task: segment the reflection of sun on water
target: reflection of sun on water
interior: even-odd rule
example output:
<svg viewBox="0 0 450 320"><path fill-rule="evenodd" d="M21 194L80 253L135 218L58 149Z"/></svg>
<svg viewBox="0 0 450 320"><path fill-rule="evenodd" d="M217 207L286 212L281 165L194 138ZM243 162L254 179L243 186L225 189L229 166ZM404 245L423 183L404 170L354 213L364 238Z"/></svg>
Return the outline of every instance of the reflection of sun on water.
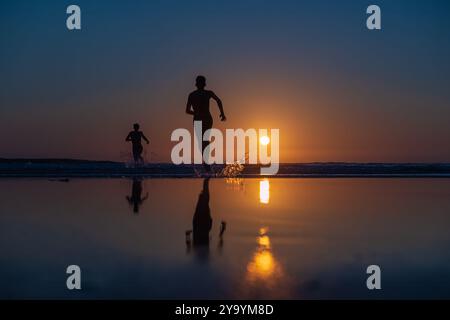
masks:
<svg viewBox="0 0 450 320"><path fill-rule="evenodd" d="M257 246L251 256L251 258L246 267L245 277L245 281L239 284L238 295L240 298L261 299L272 299L285 298L290 296L291 288L292 284L291 279L286 273L281 262L277 259L272 250L272 240L268 233L269 227L260 227L257 239L256 237ZM270 186L269 179L260 180L260 203L265 204L269 204L270 192ZM271 210L266 205L262 211Z"/></svg>
<svg viewBox="0 0 450 320"><path fill-rule="evenodd" d="M240 290L242 298L285 298L289 296L289 282L288 282L281 263L276 259L272 251L272 244L269 236L267 227L263 227L259 229L259 235L256 240L257 246L250 261L247 265L245 279Z"/></svg>
<svg viewBox="0 0 450 320"><path fill-rule="evenodd" d="M253 261L249 264L247 269L249 273L260 278L267 278L273 273L275 265L274 259L272 254L270 251L270 239L267 234L267 228L263 227L265 228L260 228L260 235L257 239L258 247L257 252L255 253Z"/></svg>
<svg viewBox="0 0 450 320"><path fill-rule="evenodd" d="M258 239L258 243L260 247L263 247L267 249L270 249L270 240L268 236L266 235L262 236L261 235Z"/></svg>
<svg viewBox="0 0 450 320"><path fill-rule="evenodd" d="M273 257L271 253L267 251L262 251L255 255L253 262L249 264L247 270L252 276L256 278L263 279L267 278L273 273L274 267L274 261Z"/></svg>
<svg viewBox="0 0 450 320"><path fill-rule="evenodd" d="M257 242L258 246L254 254L252 259L247 266L247 280L251 282L262 281L266 281L266 285L270 286L270 282L274 281L277 278L281 275L281 269L278 263L274 257L271 250L271 244L270 239L267 233L268 229L267 226L259 229L259 235L257 238Z"/></svg>
<svg viewBox="0 0 450 320"><path fill-rule="evenodd" d="M268 178L260 181L260 203L264 204L268 204L269 203L270 193L270 189L269 191L270 186Z"/></svg>

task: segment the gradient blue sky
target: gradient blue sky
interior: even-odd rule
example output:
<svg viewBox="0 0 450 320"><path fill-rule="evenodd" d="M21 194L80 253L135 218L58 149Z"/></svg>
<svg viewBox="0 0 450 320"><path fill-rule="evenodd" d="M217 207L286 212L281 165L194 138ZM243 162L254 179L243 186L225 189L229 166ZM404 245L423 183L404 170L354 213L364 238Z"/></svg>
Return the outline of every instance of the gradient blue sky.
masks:
<svg viewBox="0 0 450 320"><path fill-rule="evenodd" d="M246 0L208 1L41 1L1 0L0 5L0 157L58 157L121 160L130 147L123 140L134 122L138 121L150 139L153 161L170 161L170 134L174 128L191 127L191 119L184 114L185 102L197 74L204 74L208 79L208 86L222 98L228 118L226 123L219 123L217 109L211 105L217 128L280 128L281 142L280 157L283 162L336 161L442 162L450 159L450 1L326 1ZM378 4L382 11L382 31L370 31L365 28L366 9L369 4ZM82 31L66 30L66 6L77 3L82 9Z"/></svg>

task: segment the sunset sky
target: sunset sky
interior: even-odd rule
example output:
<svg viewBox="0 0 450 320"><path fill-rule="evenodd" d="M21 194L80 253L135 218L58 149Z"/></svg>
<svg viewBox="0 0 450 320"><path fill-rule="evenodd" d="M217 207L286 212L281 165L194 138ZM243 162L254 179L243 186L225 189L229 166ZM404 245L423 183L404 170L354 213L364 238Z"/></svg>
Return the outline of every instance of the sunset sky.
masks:
<svg viewBox="0 0 450 320"><path fill-rule="evenodd" d="M124 141L134 122L139 122L150 141L153 162L170 162L170 133L177 128L192 128L192 118L184 113L187 96L194 88L195 75L201 74L207 77L208 87L222 99L228 121L220 123L218 108L211 102L215 128L280 128L280 161L285 162L339 161L372 162L450 162L450 1L407 1L241 0L203 1L169 0L65 1L1 0L0 7L0 158L70 158L100 160L121 160L131 146ZM66 6L78 3L82 12L82 31L69 31L66 27ZM382 31L369 31L366 27L366 7L371 4L380 5L382 13Z"/></svg>

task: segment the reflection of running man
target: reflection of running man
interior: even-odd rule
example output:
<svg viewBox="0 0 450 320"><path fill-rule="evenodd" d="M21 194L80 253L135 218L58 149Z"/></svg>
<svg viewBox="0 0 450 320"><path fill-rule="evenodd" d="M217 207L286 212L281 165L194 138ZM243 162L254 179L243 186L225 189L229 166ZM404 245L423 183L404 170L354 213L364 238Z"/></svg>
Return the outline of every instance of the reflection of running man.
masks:
<svg viewBox="0 0 450 320"><path fill-rule="evenodd" d="M205 131L212 128L213 123L213 119L210 112L209 105L209 101L211 98L216 101L220 111L220 117L221 121L225 121L226 119L224 112L222 103L220 99L214 92L209 90L205 90L206 84L206 78L203 76L198 76L196 79L196 84L197 90L190 93L188 99L186 107L186 113L192 115L194 121L202 121L202 138ZM202 141L202 153L209 143L208 141ZM209 169L209 166L204 166L208 169Z"/></svg>
<svg viewBox="0 0 450 320"><path fill-rule="evenodd" d="M209 190L209 184L210 178L205 178L203 181L203 189L199 195L192 222L193 230L187 230L185 234L186 236L186 244L189 251L192 243L197 249L201 248L206 249L206 253L209 248L210 237L210 233L212 226L213 221L211 215L209 204L210 195ZM226 222L222 221L220 226L219 243L220 248L223 244L223 235L225 231L226 227Z"/></svg>
<svg viewBox="0 0 450 320"><path fill-rule="evenodd" d="M130 132L126 138L126 141L131 141L132 143L132 148L134 161L137 163L139 162L143 163L144 161L142 157L142 154L143 148L141 140L144 139L148 145L149 141L143 133L142 131L138 131L140 127L139 124L135 123L133 126L134 130Z"/></svg>

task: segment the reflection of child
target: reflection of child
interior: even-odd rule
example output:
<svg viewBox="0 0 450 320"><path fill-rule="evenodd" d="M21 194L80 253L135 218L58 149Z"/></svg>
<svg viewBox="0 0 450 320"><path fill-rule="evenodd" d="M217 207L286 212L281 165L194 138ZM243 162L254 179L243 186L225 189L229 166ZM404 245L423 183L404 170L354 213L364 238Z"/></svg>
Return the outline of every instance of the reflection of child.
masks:
<svg viewBox="0 0 450 320"><path fill-rule="evenodd" d="M148 197L149 196L148 191L144 197L142 197L142 181L138 179L133 179L131 196L126 196L126 198L129 204L133 206L133 212L136 214L140 213L139 212L139 208Z"/></svg>
<svg viewBox="0 0 450 320"><path fill-rule="evenodd" d="M148 145L149 141L145 136L142 131L139 131L139 124L135 123L133 126L134 130L130 132L126 138L126 141L131 141L132 143L132 147L133 157L135 162L143 162L142 154L143 148L141 141L143 139L145 140Z"/></svg>

